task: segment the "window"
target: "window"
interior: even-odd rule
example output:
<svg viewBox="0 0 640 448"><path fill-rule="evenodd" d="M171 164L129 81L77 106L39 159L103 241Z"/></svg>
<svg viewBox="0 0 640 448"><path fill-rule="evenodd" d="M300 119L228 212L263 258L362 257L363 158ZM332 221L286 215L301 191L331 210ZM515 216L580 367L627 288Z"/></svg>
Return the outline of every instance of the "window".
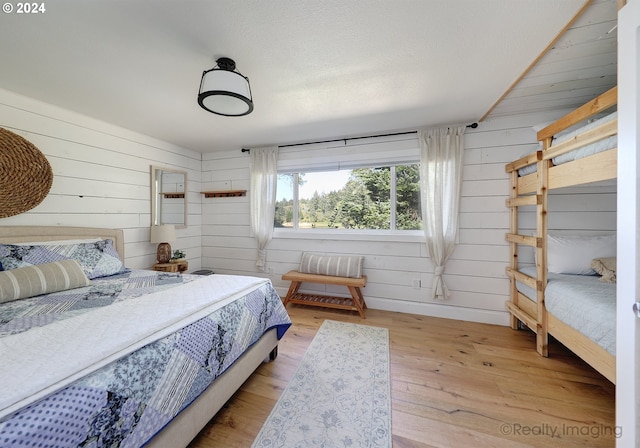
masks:
<svg viewBox="0 0 640 448"><path fill-rule="evenodd" d="M415 163L410 164L323 171L299 172L285 172L278 175L277 196L274 224L275 228L304 229L385 230L421 230L422 226L420 206L419 165Z"/></svg>

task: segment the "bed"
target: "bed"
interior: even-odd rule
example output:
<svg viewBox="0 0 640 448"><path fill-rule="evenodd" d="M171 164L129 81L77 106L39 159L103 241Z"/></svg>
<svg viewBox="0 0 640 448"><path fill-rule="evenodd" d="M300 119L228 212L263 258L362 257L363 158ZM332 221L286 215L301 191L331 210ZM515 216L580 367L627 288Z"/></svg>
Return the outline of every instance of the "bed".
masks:
<svg viewBox="0 0 640 448"><path fill-rule="evenodd" d="M510 198L505 202L510 211L510 229L506 236L510 249L510 264L506 272L510 280L510 298L505 305L510 314L510 326L516 330L522 323L536 333L536 349L541 356L548 356L548 335L553 336L615 384L615 283L603 284L615 277L615 234L581 235L551 235L548 228L548 193L554 189L616 179L617 173L617 116L614 109L617 103L617 87L614 87L537 132L540 149L505 166L510 180ZM536 225L535 235L530 235L520 227L518 213L521 207L535 207ZM535 255L535 266L527 266L519 260L519 246L532 247ZM605 262L613 266L613 278L610 271L603 268ZM593 317L600 319L593 323Z"/></svg>
<svg viewBox="0 0 640 448"><path fill-rule="evenodd" d="M122 230L63 227L24 227L0 226L0 259L4 270L0 276L0 348L0 446L183 447L188 444L260 364L267 358L275 359L278 342L291 323L279 297L268 280L252 277L215 275L205 276L127 269L124 265L124 243ZM30 297L40 287L45 294Z"/></svg>

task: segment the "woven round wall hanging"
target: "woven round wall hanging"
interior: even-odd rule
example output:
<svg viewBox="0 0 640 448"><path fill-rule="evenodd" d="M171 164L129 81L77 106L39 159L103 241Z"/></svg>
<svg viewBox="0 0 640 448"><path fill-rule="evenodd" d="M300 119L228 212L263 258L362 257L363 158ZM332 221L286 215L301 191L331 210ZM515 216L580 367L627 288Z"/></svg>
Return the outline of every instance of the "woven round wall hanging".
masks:
<svg viewBox="0 0 640 448"><path fill-rule="evenodd" d="M0 127L0 218L12 216L28 211L42 202L47 195L51 187L53 179L53 172L47 159L38 148L24 138Z"/></svg>

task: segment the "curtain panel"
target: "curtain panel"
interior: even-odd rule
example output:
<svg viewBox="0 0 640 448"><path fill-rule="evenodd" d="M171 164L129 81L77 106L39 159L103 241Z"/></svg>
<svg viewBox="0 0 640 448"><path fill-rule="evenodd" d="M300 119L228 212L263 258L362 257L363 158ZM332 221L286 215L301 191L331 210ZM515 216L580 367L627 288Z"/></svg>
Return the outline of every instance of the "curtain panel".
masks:
<svg viewBox="0 0 640 448"><path fill-rule="evenodd" d="M258 249L256 265L261 271L265 271L266 263L266 246L272 238L276 199L278 146L274 147L251 148L250 153L251 160L250 173L250 206L251 230L257 241Z"/></svg>
<svg viewBox="0 0 640 448"><path fill-rule="evenodd" d="M443 277L446 261L454 250L458 227L458 218L461 183L465 125L456 127L436 128L417 131L421 154L420 168L421 205L427 252L434 266L434 275L431 298L440 301L444 300L451 295Z"/></svg>

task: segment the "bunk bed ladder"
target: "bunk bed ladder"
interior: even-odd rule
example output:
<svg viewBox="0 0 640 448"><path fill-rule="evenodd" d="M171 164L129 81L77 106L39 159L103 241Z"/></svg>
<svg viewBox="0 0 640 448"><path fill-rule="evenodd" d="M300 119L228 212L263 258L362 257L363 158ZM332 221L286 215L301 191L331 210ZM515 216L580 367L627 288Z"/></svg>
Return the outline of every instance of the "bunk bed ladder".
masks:
<svg viewBox="0 0 640 448"><path fill-rule="evenodd" d="M518 329L518 319L516 315L515 309L509 309L518 306L518 293L516 285L516 279L515 274L518 268L518 246L517 242L509 240L509 236L516 237L518 230L518 218L517 207L521 202L518 197L517 188L517 180L518 172L515 170L510 173L511 194L510 199L506 201L509 208L510 222L510 234L507 235L507 241L509 241L510 253L510 263L507 269L507 274L510 279L510 296L511 300L507 303L507 308L510 312L510 327L515 330ZM526 322L524 323L528 326L531 326Z"/></svg>
<svg viewBox="0 0 640 448"><path fill-rule="evenodd" d="M540 355L548 357L548 318L545 306L545 296L544 294L547 283L547 255L548 203L549 169L551 165L551 160L543 157L537 164L538 175L537 176L537 195L539 199L537 204L536 219L537 238L539 243L536 248L536 273L537 279L536 298L538 322L537 341L537 351ZM551 145L552 136L543 141L543 153Z"/></svg>
<svg viewBox="0 0 640 448"><path fill-rule="evenodd" d="M505 305L510 314L510 325L512 329L517 329L520 321L536 333L536 343L538 353L543 356L548 356L548 330L544 308L544 288L546 284L546 270L542 268L546 265L546 215L547 205L546 194L547 186L544 180L539 181L534 195L520 195L518 188L518 169L534 161L537 165L537 169L545 171L548 166L548 162L542 158L542 150L535 153L535 159L526 158L508 165L506 169L510 176L511 193L505 204L509 208L510 224L510 230L506 237L510 252L510 262L506 272L510 280L510 299ZM537 209L536 236L531 236L519 234L518 209L522 206L535 206ZM536 252L536 278L527 275L519 271L518 245L532 246ZM516 285L516 280L524 283L536 290L536 308L525 309L526 301L520 301L520 295Z"/></svg>

